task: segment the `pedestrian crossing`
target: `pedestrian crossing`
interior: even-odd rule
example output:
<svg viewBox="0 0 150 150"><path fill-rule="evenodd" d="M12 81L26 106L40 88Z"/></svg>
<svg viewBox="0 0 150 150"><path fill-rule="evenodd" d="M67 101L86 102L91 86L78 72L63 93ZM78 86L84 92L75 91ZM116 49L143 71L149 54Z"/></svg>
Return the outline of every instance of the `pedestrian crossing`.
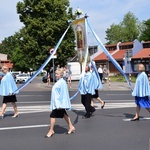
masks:
<svg viewBox="0 0 150 150"><path fill-rule="evenodd" d="M38 106L34 101L33 105L30 101L29 105L30 104L30 106L28 105L29 106L18 106L18 110L20 114L33 113L48 112L50 111L50 105L48 104L42 104L41 102L40 106L38 101L37 104L38 102ZM134 107L136 106L134 102L133 101L129 102L131 101L126 101L122 102L106 102L105 105L104 109L111 109L126 108ZM80 103L81 104L72 104L72 110L85 110L84 106ZM101 109L101 104L99 103L95 103L94 105L96 109ZM6 111L13 111L13 108L10 106L8 106ZM27 104L27 102L24 103Z"/></svg>

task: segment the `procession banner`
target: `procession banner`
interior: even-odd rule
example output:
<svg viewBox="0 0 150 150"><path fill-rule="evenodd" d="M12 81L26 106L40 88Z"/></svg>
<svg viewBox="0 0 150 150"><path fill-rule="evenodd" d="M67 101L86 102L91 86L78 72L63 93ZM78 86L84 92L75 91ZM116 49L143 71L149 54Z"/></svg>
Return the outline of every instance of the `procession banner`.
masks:
<svg viewBox="0 0 150 150"><path fill-rule="evenodd" d="M80 65L82 74L81 75L81 79L84 76L85 72L85 68L87 64L88 63L90 62L88 49L87 38L87 23L86 18L80 18L82 19L78 19L72 22L72 23L74 30L76 40L76 44L77 50L78 58ZM79 91L79 89L81 85L83 81L84 80L81 80L82 82L80 82L78 86L78 91L69 99L72 100L78 95Z"/></svg>
<svg viewBox="0 0 150 150"><path fill-rule="evenodd" d="M76 45L78 57L79 64L80 63L82 75L85 72L85 68L86 64L89 60L87 40L87 24L85 16L84 18L81 18L76 20L72 22L72 25L74 30L76 41Z"/></svg>

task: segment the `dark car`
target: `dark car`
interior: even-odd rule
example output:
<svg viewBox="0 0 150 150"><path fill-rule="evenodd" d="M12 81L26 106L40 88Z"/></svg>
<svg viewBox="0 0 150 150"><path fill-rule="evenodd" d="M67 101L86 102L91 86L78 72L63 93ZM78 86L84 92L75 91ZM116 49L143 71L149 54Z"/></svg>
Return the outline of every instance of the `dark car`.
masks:
<svg viewBox="0 0 150 150"><path fill-rule="evenodd" d="M42 78L43 83L47 83L47 79L48 79L47 75L44 75Z"/></svg>
<svg viewBox="0 0 150 150"><path fill-rule="evenodd" d="M47 75L44 75L42 78L43 83L47 83L48 77ZM50 81L53 82L53 81L56 82L56 80L55 75L51 74L50 77ZM54 77L54 81L53 79Z"/></svg>

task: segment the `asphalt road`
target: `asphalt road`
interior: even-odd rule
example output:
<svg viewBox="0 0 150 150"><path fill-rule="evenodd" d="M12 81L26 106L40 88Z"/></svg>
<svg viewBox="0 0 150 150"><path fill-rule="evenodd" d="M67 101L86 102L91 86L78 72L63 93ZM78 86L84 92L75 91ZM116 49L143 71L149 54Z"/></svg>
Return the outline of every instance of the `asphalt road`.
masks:
<svg viewBox="0 0 150 150"><path fill-rule="evenodd" d="M69 135L65 134L68 127L63 119L57 119L55 129L55 135L51 138L44 138L44 136L47 132L49 128L49 118L50 110L49 112L50 96L50 89L39 86L41 81L38 77L26 87L22 90L20 92L17 97L18 99L18 108L20 115L18 118L11 118L13 111L10 103L6 109L5 118L0 120L0 150L46 150L50 149L55 150L98 150L150 150L150 114L148 114L146 110L142 109L140 116L140 121L132 122L129 120L134 116L135 110L134 98L131 95L131 91L99 91L100 96L106 103L104 109L101 109L100 104L95 100L95 105L96 111L91 118L87 119L81 119L85 112L84 108L80 102L80 94L75 99L71 101L73 110L77 111L67 111L76 129L76 133ZM76 92L74 91L70 91L70 96ZM1 96L0 101L3 101Z"/></svg>

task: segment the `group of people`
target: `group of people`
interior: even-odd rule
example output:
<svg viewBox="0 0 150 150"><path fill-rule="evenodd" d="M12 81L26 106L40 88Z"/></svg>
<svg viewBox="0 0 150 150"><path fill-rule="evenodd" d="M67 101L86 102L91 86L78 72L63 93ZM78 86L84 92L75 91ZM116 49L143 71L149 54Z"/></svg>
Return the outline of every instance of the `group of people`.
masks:
<svg viewBox="0 0 150 150"><path fill-rule="evenodd" d="M108 79L109 75L109 71L106 66L107 65L102 65L104 66L100 65L98 69L98 71L100 78L102 82L102 83L106 83Z"/></svg>
<svg viewBox="0 0 150 150"><path fill-rule="evenodd" d="M48 138L53 136L55 132L54 133L55 118L64 118L67 123L69 128L67 134L70 134L75 132L75 128L72 123L66 111L67 110L71 109L71 103L70 103L68 91L66 82L63 78L63 69L62 71L61 69L56 71L56 75L57 81L53 87L52 89L51 100L51 111L52 111L50 115L50 128L46 136L44 137ZM98 78L93 78L95 77L95 73L92 68L92 72L90 66L86 66L85 70L85 74L80 78L78 90L80 91L81 97L81 102L85 108L86 114L81 118L85 119L90 118L93 113L95 110L94 106L92 104L92 98L97 98L99 97L98 93L98 89L100 86L100 82L98 82ZM135 96L136 109L136 113L134 117L134 118L131 119L131 121L135 121L139 120L139 116L140 108L146 108L150 113L150 102L149 98L150 94L150 88L148 78L145 72L145 68L143 64L138 64L138 69L139 73L136 81L134 91L133 89L132 95ZM103 108L105 104L105 102L101 100L102 105L101 108Z"/></svg>
<svg viewBox="0 0 150 150"><path fill-rule="evenodd" d="M55 67L50 67L50 70L47 75L47 84L49 85L52 83L50 82L56 81L55 75L55 71L61 68L60 65L57 65L56 69L53 68ZM71 70L70 72L69 68L66 67L66 65L64 68L63 66L64 72L63 77L65 81L69 84L71 81Z"/></svg>
<svg viewBox="0 0 150 150"><path fill-rule="evenodd" d="M45 138L49 138L53 136L55 132L54 129L56 118L64 118L66 122L68 125L68 130L67 134L71 134L75 132L75 128L71 121L71 120L67 113L67 110L71 110L71 104L69 96L68 87L66 82L63 77L64 73L64 69L62 68L58 68L55 72L55 76L57 81L52 88L51 94L50 117L50 127L48 132L45 136ZM81 102L85 108L86 114L81 118L85 119L90 118L93 113L95 109L92 103L92 99L94 98L98 98L99 97L98 93L98 89L101 87L101 83L97 77L96 79L96 75L94 69L87 65L85 69L85 73L81 78L79 82L79 85L78 90L80 91L81 97ZM150 102L149 98L150 94L150 88L148 78L145 72L145 68L143 64L139 64L138 67L139 74L138 75L132 95L133 96L135 97L136 108L136 112L135 116L131 120L131 121L135 121L139 120L139 115L141 107L142 108L146 108L150 114ZM12 76L9 72L7 66L2 66L2 70L5 75L4 76L1 80L0 89L0 95L3 96L3 102L0 117L3 118L7 103L11 102L14 109L14 113L13 117L18 117L18 112L16 103L17 99L15 94L19 94L18 93L13 93L13 91L16 91L17 87ZM101 105L102 103L101 108L103 108L105 104L105 102L101 100L100 99Z"/></svg>
<svg viewBox="0 0 150 150"><path fill-rule="evenodd" d="M66 82L63 77L64 75L64 68L60 68L56 70L55 74L57 81L52 88L51 97L51 105L50 110L51 108L50 121L50 128L48 132L45 136L47 138L52 137L54 134L54 127L56 119L57 118L64 118L67 123L69 128L67 134L70 134L75 132L75 128L72 123L66 111L71 109L71 105L69 96L68 87ZM85 71L85 75L82 77L81 78L79 82L79 87L78 87L81 94L81 101L86 111L85 115L81 118L85 119L90 118L93 113L95 110L94 106L92 106L92 101L91 103L92 98L98 98L98 91L99 83L97 82L98 80L96 79L91 71L89 66L86 66ZM102 105L103 103L102 108L104 107L105 103L101 99Z"/></svg>
<svg viewBox="0 0 150 150"><path fill-rule="evenodd" d="M64 72L64 73L63 77L65 81L69 84L71 81L71 73L70 69L66 66L64 68L63 66Z"/></svg>

